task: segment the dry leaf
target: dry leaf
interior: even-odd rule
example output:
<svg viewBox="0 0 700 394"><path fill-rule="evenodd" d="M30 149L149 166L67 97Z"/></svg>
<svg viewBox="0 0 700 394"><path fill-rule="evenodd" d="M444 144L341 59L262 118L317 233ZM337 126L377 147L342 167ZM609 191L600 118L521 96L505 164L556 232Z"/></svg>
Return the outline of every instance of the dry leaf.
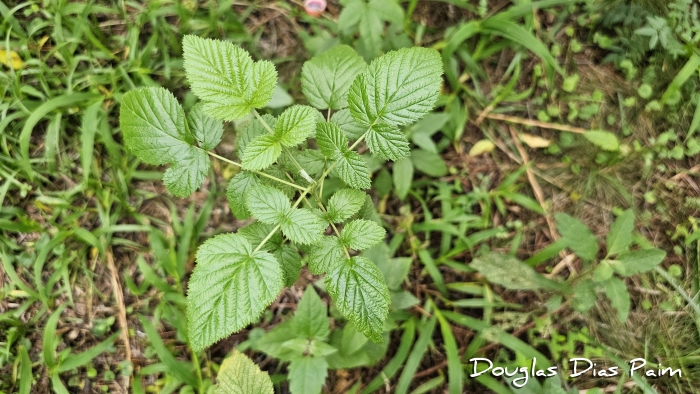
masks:
<svg viewBox="0 0 700 394"><path fill-rule="evenodd" d="M486 153L492 152L495 148L495 144L487 139L476 142L469 152L469 156L477 156L481 154Z"/></svg>
<svg viewBox="0 0 700 394"><path fill-rule="evenodd" d="M532 148L542 148L549 147L552 141L541 137L525 133L520 133L519 135L521 140L527 145Z"/></svg>
<svg viewBox="0 0 700 394"><path fill-rule="evenodd" d="M7 65L11 65L12 68L16 70L20 69L24 63L20 56L16 52L12 51L9 52L9 58L10 62L8 64L8 52L5 50L0 50L0 63Z"/></svg>

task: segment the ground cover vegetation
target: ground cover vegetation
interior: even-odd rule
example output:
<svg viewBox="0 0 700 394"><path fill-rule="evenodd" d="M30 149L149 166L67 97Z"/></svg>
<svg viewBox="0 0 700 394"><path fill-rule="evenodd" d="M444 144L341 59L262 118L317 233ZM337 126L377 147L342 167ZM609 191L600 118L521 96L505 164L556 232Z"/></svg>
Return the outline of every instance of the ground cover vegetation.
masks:
<svg viewBox="0 0 700 394"><path fill-rule="evenodd" d="M306 14L302 1L75 1L0 2L0 114L0 393L236 393L622 392L691 393L700 385L700 231L698 227L700 152L700 3L689 0L392 1L332 0L318 17ZM472 375L476 357L502 367L558 368L551 377ZM572 358L588 358L602 369L617 367L621 373L571 376ZM683 373L659 378L624 372L633 358L645 358L649 370L676 369Z"/></svg>

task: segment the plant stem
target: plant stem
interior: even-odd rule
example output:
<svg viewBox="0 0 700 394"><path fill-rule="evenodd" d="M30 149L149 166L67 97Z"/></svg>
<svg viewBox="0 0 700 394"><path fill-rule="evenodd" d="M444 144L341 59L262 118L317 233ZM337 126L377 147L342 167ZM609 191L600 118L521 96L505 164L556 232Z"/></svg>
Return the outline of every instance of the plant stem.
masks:
<svg viewBox="0 0 700 394"><path fill-rule="evenodd" d="M252 170L254 171L249 171L254 173L268 178L297 189L300 190L304 190L303 187L295 184L276 177L272 175L259 171ZM204 151L209 155L223 161L236 166L242 168L241 164L221 156L209 151Z"/></svg>
<svg viewBox="0 0 700 394"><path fill-rule="evenodd" d="M295 165L300 173L306 173L305 171L299 164L286 146L281 146L284 152L291 160ZM267 129L270 134L274 134L274 131L272 129L256 110L257 109L252 109L253 113L261 124Z"/></svg>
<svg viewBox="0 0 700 394"><path fill-rule="evenodd" d="M267 129L270 134L274 134L274 132L264 119L261 116L257 111L256 109L252 109L252 112L254 115L263 126Z"/></svg>

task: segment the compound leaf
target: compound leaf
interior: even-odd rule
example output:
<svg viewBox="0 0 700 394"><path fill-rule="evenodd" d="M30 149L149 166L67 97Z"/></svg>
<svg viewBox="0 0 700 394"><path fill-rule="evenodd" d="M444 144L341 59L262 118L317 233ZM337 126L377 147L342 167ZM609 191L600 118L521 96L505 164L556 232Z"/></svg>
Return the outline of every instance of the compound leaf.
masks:
<svg viewBox="0 0 700 394"><path fill-rule="evenodd" d="M305 63L302 68L302 91L313 107L323 110L329 108L336 110L347 107L347 96L350 85L356 76L365 70L367 64L352 48L346 45L339 45L313 58Z"/></svg>
<svg viewBox="0 0 700 394"><path fill-rule="evenodd" d="M347 185L357 189L369 189L371 186L370 173L367 164L360 155L353 151L349 150L341 154L339 151L333 159L338 163L336 169L339 176Z"/></svg>
<svg viewBox="0 0 700 394"><path fill-rule="evenodd" d="M242 353L235 350L233 354L224 360L217 376L218 384L213 394L274 394L273 384L269 376L266 372L262 372L255 363Z"/></svg>
<svg viewBox="0 0 700 394"><path fill-rule="evenodd" d="M247 219L251 215L247 208L247 198L248 192L261 184L260 181L256 175L248 171L241 171L229 181L226 193L233 215L239 220Z"/></svg>
<svg viewBox="0 0 700 394"><path fill-rule="evenodd" d="M274 135L267 134L255 137L250 143L248 143L243 153L242 162L243 168L249 170L261 170L267 168L275 162L281 153L281 146L278 140Z"/></svg>
<svg viewBox="0 0 700 394"><path fill-rule="evenodd" d="M421 118L431 110L438 96L442 80L441 76L443 72L441 59L437 51L425 48L405 48L390 52L372 61L368 68L353 81L348 96L348 103L351 114L360 124L368 126L376 124L381 121L388 124L397 126L409 124Z"/></svg>
<svg viewBox="0 0 700 394"><path fill-rule="evenodd" d="M212 150L220 143L223 132L223 124L218 120L205 114L203 110L203 106L201 103L196 105L190 111L187 119L190 131L194 136L201 148L205 150Z"/></svg>
<svg viewBox="0 0 700 394"><path fill-rule="evenodd" d="M330 271L326 277L327 290L335 302L338 310L351 321L360 332L376 343L380 343L382 339L383 324L388 314L390 300L389 291L382 274L376 266L367 258L356 256L333 264Z"/></svg>
<svg viewBox="0 0 700 394"><path fill-rule="evenodd" d="M262 243L267 238L266 242L262 247L262 249L270 251L279 249L282 246L283 240L281 233L277 231L269 238L266 237L271 233L275 226L260 222L256 222L239 229L237 233L245 237L252 246L256 247Z"/></svg>
<svg viewBox="0 0 700 394"><path fill-rule="evenodd" d="M370 150L381 158L396 161L406 156L410 155L410 146L408 141L404 134L399 129L383 123L372 126L367 135L366 139L367 145Z"/></svg>
<svg viewBox="0 0 700 394"><path fill-rule="evenodd" d="M281 224L282 231L285 236L294 242L302 244L312 244L320 239L327 225L314 211L306 208L290 209L283 218Z"/></svg>
<svg viewBox="0 0 700 394"><path fill-rule="evenodd" d="M334 158L336 154L348 151L348 140L336 124L328 122L318 122L316 129L316 138L319 149L327 158Z"/></svg>
<svg viewBox="0 0 700 394"><path fill-rule="evenodd" d="M300 105L295 105L285 110L279 117L274 128L274 135L281 144L288 147L293 147L304 141L315 129L317 111L308 106Z"/></svg>
<svg viewBox="0 0 700 394"><path fill-rule="evenodd" d="M236 153L239 158L242 158L248 144L254 139L259 136L269 134L269 133L263 124L256 118L247 123L240 132L237 133L236 138ZM276 126L277 119L268 114L263 114L261 117L270 128L274 129Z"/></svg>
<svg viewBox="0 0 700 394"><path fill-rule="evenodd" d="M289 367L288 378L291 392L295 394L320 394L327 376L328 364L324 357L301 356L291 360Z"/></svg>
<svg viewBox="0 0 700 394"><path fill-rule="evenodd" d="M308 286L305 291L298 305L297 309L292 320L292 325L298 337L309 339L315 339L323 341L327 339L330 333L329 324L329 320L327 314L327 308L312 286Z"/></svg>
<svg viewBox="0 0 700 394"><path fill-rule="evenodd" d="M337 237L333 236L323 236L319 242L314 245L309 254L308 259L308 266L309 270L312 274L319 275L328 272L331 266L341 260L343 253L342 245Z"/></svg>
<svg viewBox="0 0 700 394"><path fill-rule="evenodd" d="M230 42L203 38L188 35L183 38L183 54L185 71L192 90L204 103L204 111L209 115L217 119L230 121L243 118L254 108L264 107L271 99L277 80L277 73L273 64L267 61L254 62L246 51Z"/></svg>
<svg viewBox="0 0 700 394"><path fill-rule="evenodd" d="M329 200L328 205L328 216L329 220L335 223L341 223L346 220L359 211L364 203L366 193L355 189L341 189L334 194Z"/></svg>
<svg viewBox="0 0 700 394"><path fill-rule="evenodd" d="M279 263L275 257L265 251L253 252L253 248L244 236L229 233L217 236L202 244L196 254L197 264L189 281L187 298L188 302L188 328L190 343L194 351L199 351L215 342L255 321L265 308L275 300L284 285Z"/></svg>
<svg viewBox="0 0 700 394"><path fill-rule="evenodd" d="M365 126L363 126L356 122L350 113L349 109L346 108L341 110L334 113L331 117L330 121L338 126L348 139L355 140L359 138L368 128Z"/></svg>
<svg viewBox="0 0 700 394"><path fill-rule="evenodd" d="M386 233L384 229L376 223L372 221L361 219L357 219L346 224L342 230L340 236L341 241L350 248L356 250L362 250L370 248L383 240Z"/></svg>
<svg viewBox="0 0 700 394"><path fill-rule="evenodd" d="M252 214L261 222L274 225L280 223L291 206L290 202L286 195L281 191L274 187L266 185L261 185L248 192L247 201L247 207Z"/></svg>

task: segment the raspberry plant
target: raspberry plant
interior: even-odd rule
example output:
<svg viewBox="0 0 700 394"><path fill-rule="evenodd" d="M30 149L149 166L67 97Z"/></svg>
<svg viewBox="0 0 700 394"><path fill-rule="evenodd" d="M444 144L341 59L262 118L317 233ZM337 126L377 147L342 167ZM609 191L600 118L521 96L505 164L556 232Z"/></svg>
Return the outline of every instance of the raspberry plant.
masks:
<svg viewBox="0 0 700 394"><path fill-rule="evenodd" d="M326 274L327 289L339 311L372 341L379 342L390 302L388 288L379 269L369 260L354 254L383 241L385 229L361 213L372 205L364 190L371 187L370 172L364 159L355 150L363 141L377 157L395 161L410 154L409 143L400 128L418 120L432 109L440 91L442 66L438 52L424 48L411 48L390 52L368 64L348 46L336 47L305 63L302 72L302 89L311 106L293 105L276 117L257 113L270 101L277 82L277 72L270 61L254 61L245 50L229 42L186 36L183 41L185 71L192 91L201 101L186 114L172 93L163 88L142 88L124 94L119 118L126 146L146 164L172 164L162 177L167 190L177 196L188 196L200 187L209 170L212 156L242 169L228 184L227 195L233 213L239 220L252 216L257 220L237 232L218 235L203 243L196 253L196 265L188 286L188 330L191 347L198 351L254 322L282 289L295 283L302 265L301 251L306 251L309 270L315 274ZM252 113L254 118L237 134L237 162L211 152L220 141L224 130L222 122L242 119ZM323 187L326 177L338 177L347 185L323 203Z"/></svg>

